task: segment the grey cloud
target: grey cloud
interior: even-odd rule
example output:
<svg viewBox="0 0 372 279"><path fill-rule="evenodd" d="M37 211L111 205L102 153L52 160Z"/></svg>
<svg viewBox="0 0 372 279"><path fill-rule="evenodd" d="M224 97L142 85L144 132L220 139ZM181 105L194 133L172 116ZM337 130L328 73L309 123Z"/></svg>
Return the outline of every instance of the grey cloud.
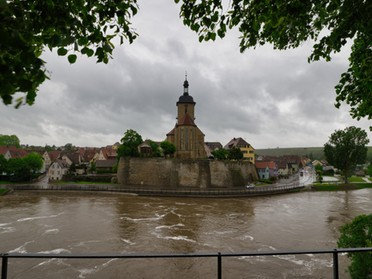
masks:
<svg viewBox="0 0 372 279"><path fill-rule="evenodd" d="M70 142L76 145L97 146L111 144L119 140L127 129L135 129L145 138L163 141L166 133L172 129L176 120L176 102L182 93L185 70L187 70L191 94L196 102L196 123L206 135L206 140L226 143L233 137L242 136L256 148L283 146L318 146L323 144L334 130L351 125L360 126L367 130L369 125L367 121L356 122L348 117L347 106L338 111L333 105L335 97L334 88L342 71L347 67L347 53L341 53L331 63L319 62L308 64L307 58L311 52L311 43L295 50L275 51L268 45L240 54L238 50L238 36L235 30L223 40L199 44L196 34L184 27L178 16L178 6L164 0L142 2L140 13L135 18L134 25L140 36L132 45L118 46L114 52L114 58L108 65L96 64L94 60L80 57L74 65L69 65L65 57L59 57L54 53L45 53L44 58L51 73L51 79L41 86L35 105L31 107L26 106L16 110L11 107L0 106L0 133L17 134L23 143L60 145Z"/></svg>

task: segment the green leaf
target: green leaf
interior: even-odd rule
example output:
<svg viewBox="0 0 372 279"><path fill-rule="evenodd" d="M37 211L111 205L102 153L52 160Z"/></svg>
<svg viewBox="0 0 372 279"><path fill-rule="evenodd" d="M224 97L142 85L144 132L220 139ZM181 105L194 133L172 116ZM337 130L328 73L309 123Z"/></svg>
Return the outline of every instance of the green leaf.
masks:
<svg viewBox="0 0 372 279"><path fill-rule="evenodd" d="M87 45L89 41L88 38L84 37L82 37L78 39L78 43L80 46Z"/></svg>
<svg viewBox="0 0 372 279"><path fill-rule="evenodd" d="M201 26L197 23L196 23L192 25L191 28L193 31L198 32L200 27Z"/></svg>
<svg viewBox="0 0 372 279"><path fill-rule="evenodd" d="M82 54L86 54L89 58L90 57L94 55L94 51L91 49L87 47L84 47L81 51Z"/></svg>
<svg viewBox="0 0 372 279"><path fill-rule="evenodd" d="M74 54L70 54L68 57L68 60L70 64L72 64L76 62L77 58L78 57Z"/></svg>
<svg viewBox="0 0 372 279"><path fill-rule="evenodd" d="M67 54L68 50L62 47L58 49L57 52L59 56L65 56Z"/></svg>

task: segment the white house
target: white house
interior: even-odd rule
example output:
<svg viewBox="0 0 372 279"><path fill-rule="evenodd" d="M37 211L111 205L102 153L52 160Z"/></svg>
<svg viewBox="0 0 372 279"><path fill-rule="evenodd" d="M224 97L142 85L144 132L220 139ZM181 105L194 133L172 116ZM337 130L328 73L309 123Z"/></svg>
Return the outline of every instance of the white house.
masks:
<svg viewBox="0 0 372 279"><path fill-rule="evenodd" d="M69 167L66 161L59 159L58 159L54 161L49 168L48 173L48 177L50 181L57 181L62 179L63 175L67 174Z"/></svg>

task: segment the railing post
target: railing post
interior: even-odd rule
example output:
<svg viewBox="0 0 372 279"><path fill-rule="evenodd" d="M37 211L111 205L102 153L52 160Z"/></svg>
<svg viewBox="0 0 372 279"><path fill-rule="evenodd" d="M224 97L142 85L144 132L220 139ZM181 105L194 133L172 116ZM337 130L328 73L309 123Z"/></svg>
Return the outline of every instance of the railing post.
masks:
<svg viewBox="0 0 372 279"><path fill-rule="evenodd" d="M337 249L334 249L333 254L333 278L335 279L339 279L338 262L338 254Z"/></svg>
<svg viewBox="0 0 372 279"><path fill-rule="evenodd" d="M218 252L217 263L217 277L218 279L222 279L222 257L220 252Z"/></svg>
<svg viewBox="0 0 372 279"><path fill-rule="evenodd" d="M8 259L7 254L3 254L2 257L2 266L1 275L1 279L7 279L7 273L8 263Z"/></svg>

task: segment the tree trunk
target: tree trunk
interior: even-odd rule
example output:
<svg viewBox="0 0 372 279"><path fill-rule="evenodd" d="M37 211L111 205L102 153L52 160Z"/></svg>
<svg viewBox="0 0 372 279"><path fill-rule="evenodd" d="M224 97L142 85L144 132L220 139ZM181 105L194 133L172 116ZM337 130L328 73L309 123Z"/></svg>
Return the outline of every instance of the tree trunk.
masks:
<svg viewBox="0 0 372 279"><path fill-rule="evenodd" d="M348 168L345 168L344 171L344 183L347 184L348 184L348 175L349 173Z"/></svg>

